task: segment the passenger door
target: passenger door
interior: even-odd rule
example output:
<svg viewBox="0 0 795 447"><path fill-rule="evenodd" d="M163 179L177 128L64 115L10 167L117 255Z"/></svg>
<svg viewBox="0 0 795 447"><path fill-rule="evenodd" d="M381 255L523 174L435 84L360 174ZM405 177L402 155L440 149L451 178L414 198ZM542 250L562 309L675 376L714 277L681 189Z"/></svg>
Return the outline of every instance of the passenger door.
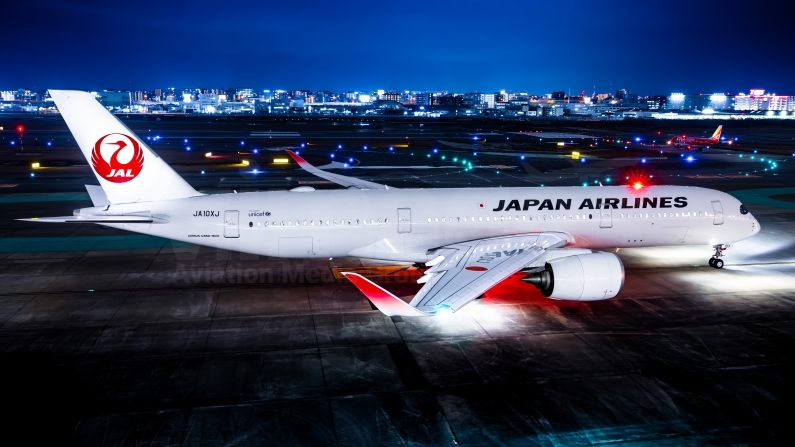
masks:
<svg viewBox="0 0 795 447"><path fill-rule="evenodd" d="M225 211L224 216L224 238L239 238L239 211Z"/></svg>
<svg viewBox="0 0 795 447"><path fill-rule="evenodd" d="M608 208L600 210L600 228L612 228L612 208Z"/></svg>
<svg viewBox="0 0 795 447"><path fill-rule="evenodd" d="M398 208L398 233L411 233L411 208Z"/></svg>
<svg viewBox="0 0 795 447"><path fill-rule="evenodd" d="M711 201L714 213L714 225L721 225L724 223L724 219L723 214L722 205L720 201Z"/></svg>

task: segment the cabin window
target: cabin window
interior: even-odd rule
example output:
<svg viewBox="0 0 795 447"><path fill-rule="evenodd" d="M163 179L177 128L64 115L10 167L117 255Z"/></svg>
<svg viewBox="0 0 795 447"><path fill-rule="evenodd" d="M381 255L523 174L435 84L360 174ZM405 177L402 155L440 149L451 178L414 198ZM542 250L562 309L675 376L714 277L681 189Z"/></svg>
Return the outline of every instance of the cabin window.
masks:
<svg viewBox="0 0 795 447"><path fill-rule="evenodd" d="M486 219L487 223L489 221L489 217L487 215Z"/></svg>
<svg viewBox="0 0 795 447"><path fill-rule="evenodd" d="M385 224L389 223L388 222L388 218L385 218L384 221Z"/></svg>
<svg viewBox="0 0 795 447"><path fill-rule="evenodd" d="M334 225L337 225L338 224L337 220L335 220L333 221Z"/></svg>
<svg viewBox="0 0 795 447"><path fill-rule="evenodd" d="M378 222L379 224L383 222L382 221L381 219L378 219Z"/></svg>

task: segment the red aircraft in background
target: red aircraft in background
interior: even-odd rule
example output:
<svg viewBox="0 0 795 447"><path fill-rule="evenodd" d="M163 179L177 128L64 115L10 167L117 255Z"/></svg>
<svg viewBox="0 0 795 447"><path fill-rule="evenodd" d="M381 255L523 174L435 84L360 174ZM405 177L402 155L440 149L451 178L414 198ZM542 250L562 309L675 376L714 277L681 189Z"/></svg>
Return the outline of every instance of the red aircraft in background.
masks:
<svg viewBox="0 0 795 447"><path fill-rule="evenodd" d="M675 148L680 148L687 147L688 149L697 148L701 148L713 146L717 146L720 142L720 137L722 130L722 125L720 125L710 138L688 137L684 135L675 137L668 141L668 144L672 144Z"/></svg>

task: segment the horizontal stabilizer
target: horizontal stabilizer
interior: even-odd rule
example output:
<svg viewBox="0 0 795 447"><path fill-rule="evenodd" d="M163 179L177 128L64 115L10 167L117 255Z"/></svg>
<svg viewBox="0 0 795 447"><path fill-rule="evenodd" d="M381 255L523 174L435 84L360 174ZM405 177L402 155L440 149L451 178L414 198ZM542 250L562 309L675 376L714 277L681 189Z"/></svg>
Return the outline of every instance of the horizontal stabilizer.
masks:
<svg viewBox="0 0 795 447"><path fill-rule="evenodd" d="M343 271L343 275L349 280L383 313L389 316L427 316L430 315L417 309L369 280L358 274Z"/></svg>
<svg viewBox="0 0 795 447"><path fill-rule="evenodd" d="M21 221L41 222L56 223L95 223L99 224L122 223L162 223L167 221L156 218L145 216L126 216L121 215L117 216L65 216L49 217L33 218L15 219Z"/></svg>
<svg viewBox="0 0 795 447"><path fill-rule="evenodd" d="M93 204L96 207L105 207L111 204L111 203L101 186L91 185L85 185L85 186Z"/></svg>

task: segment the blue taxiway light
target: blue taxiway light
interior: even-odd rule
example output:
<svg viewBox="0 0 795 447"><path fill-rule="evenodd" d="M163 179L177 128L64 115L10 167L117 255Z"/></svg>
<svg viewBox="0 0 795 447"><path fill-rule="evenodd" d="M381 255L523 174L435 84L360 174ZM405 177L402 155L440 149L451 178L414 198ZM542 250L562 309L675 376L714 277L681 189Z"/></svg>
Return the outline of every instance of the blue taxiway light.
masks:
<svg viewBox="0 0 795 447"><path fill-rule="evenodd" d="M333 154L331 154L330 157L333 158L336 156Z"/></svg>
<svg viewBox="0 0 795 447"><path fill-rule="evenodd" d="M201 173L202 175L205 174L205 171L202 170Z"/></svg>
<svg viewBox="0 0 795 447"><path fill-rule="evenodd" d="M253 152L253 153L258 154L258 149L254 149Z"/></svg>

